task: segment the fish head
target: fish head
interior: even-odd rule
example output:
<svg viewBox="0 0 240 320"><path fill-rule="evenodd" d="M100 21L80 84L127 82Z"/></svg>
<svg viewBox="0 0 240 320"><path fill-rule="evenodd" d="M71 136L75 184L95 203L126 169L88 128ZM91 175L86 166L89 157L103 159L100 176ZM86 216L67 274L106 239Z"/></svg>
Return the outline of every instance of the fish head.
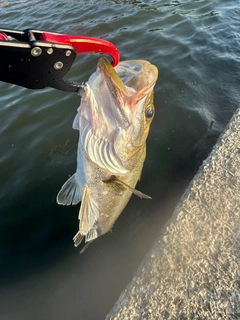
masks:
<svg viewBox="0 0 240 320"><path fill-rule="evenodd" d="M129 138L129 142L132 147L137 147L145 143L149 131L150 125L154 116L155 110L153 102L153 89L158 77L158 71L156 67L149 62L144 60L131 60L120 62L118 66L114 68L106 58L100 58L97 69L100 70L110 93L110 97L109 101L117 114L118 114L119 124L126 132Z"/></svg>
<svg viewBox="0 0 240 320"><path fill-rule="evenodd" d="M105 166L100 164L103 158L109 158L109 163L114 162L119 164L119 170L108 170L113 174L125 174L129 168L127 164L129 157L134 154L137 156L137 150L145 145L151 123L154 116L153 89L158 77L158 69L148 61L142 60L130 60L120 62L115 69L106 58L102 57L98 63L96 72L91 76L81 92L82 99L80 107L78 111L80 120L79 125L80 135L82 138L85 151L88 155L91 154L90 158L101 167ZM121 166L125 167L125 171L120 169ZM106 143L110 144L107 151ZM85 131L86 124L86 120L88 128ZM113 160L114 156L117 159ZM89 133L91 129L91 136ZM131 162L133 166L134 161Z"/></svg>

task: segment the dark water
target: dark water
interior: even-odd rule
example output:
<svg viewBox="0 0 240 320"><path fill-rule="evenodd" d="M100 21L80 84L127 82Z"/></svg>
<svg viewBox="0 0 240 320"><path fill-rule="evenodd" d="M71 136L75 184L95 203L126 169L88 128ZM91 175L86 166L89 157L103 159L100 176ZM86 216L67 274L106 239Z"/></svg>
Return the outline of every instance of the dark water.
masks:
<svg viewBox="0 0 240 320"><path fill-rule="evenodd" d="M63 1L22 1L0 1L1 27L21 29L30 28L74 34L102 37L114 43L120 51L122 59L148 59L159 68L159 80L156 86L155 95L156 114L149 137L147 158L138 189L152 196L154 200L146 201L133 197L114 227L113 232L96 240L82 256L72 245L72 238L78 227L78 207L61 207L56 204L55 197L63 182L75 171L76 157L77 131L70 129L79 103L79 97L75 94L62 92L49 88L39 91L29 90L0 82L0 171L1 175L0 208L0 318L5 320L46 319L104 319L121 292L133 276L134 272L153 242L157 234L169 217L189 182L239 104L240 52L240 1L207 0L189 1L119 1ZM86 81L95 68L99 57L95 55L85 55L77 58L69 75L70 79L79 82Z"/></svg>

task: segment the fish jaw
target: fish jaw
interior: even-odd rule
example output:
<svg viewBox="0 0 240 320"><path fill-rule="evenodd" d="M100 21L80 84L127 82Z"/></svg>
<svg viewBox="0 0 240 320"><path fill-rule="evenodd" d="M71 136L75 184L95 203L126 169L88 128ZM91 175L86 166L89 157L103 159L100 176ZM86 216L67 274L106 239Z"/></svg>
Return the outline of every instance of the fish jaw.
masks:
<svg viewBox="0 0 240 320"><path fill-rule="evenodd" d="M158 77L158 69L153 65L149 62L144 60L129 60L118 63L120 64L117 67L113 68L109 61L105 58L100 58L97 67L97 71L100 70L104 77L111 94L116 102L117 107L121 109L123 115L127 117L131 116L140 111L138 107L137 102L147 96L153 89ZM131 121L131 117L129 120Z"/></svg>
<svg viewBox="0 0 240 320"><path fill-rule="evenodd" d="M131 112L133 108L131 108L133 100L137 92L132 88L126 86L120 78L117 72L106 58L100 58L98 63L97 68L101 73L106 83L112 99L114 103L115 109L119 111L122 117L122 122L129 124L131 121L132 114ZM128 107L126 108L126 104Z"/></svg>

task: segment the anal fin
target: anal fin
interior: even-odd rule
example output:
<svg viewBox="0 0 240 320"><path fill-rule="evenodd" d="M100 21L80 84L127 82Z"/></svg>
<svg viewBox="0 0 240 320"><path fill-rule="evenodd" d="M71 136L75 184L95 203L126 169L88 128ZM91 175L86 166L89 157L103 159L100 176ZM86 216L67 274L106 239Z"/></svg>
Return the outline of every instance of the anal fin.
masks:
<svg viewBox="0 0 240 320"><path fill-rule="evenodd" d="M119 191L120 192L124 190L129 190L134 194L141 198L149 199L153 199L151 197L133 188L115 176L111 176L109 179L105 180L102 181L110 186L109 187L113 188L115 191Z"/></svg>
<svg viewBox="0 0 240 320"><path fill-rule="evenodd" d="M79 221L80 219L79 229L81 234L86 236L90 231L97 220L99 216L99 213L98 206L94 198L91 193L90 189L86 186L85 186L81 205L79 213Z"/></svg>
<svg viewBox="0 0 240 320"><path fill-rule="evenodd" d="M99 212L97 204L94 198L91 194L90 190L86 185L83 192L81 207L80 206L79 217L79 229L78 233L74 236L73 240L74 242L74 246L77 247L82 241L85 236L85 242L92 242L95 238L99 237L96 229L94 225L97 220L99 216Z"/></svg>

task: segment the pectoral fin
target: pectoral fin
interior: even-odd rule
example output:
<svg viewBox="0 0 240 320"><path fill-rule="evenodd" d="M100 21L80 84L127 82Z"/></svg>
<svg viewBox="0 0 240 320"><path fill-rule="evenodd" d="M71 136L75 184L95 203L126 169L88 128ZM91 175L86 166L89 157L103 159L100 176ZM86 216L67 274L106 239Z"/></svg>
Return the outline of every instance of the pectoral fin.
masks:
<svg viewBox="0 0 240 320"><path fill-rule="evenodd" d="M103 182L109 185L109 187L113 188L115 191L119 191L120 192L124 190L128 190L132 192L134 194L141 198L150 199L151 199L151 197L133 188L115 176L110 176L112 177L107 180L103 180Z"/></svg>

